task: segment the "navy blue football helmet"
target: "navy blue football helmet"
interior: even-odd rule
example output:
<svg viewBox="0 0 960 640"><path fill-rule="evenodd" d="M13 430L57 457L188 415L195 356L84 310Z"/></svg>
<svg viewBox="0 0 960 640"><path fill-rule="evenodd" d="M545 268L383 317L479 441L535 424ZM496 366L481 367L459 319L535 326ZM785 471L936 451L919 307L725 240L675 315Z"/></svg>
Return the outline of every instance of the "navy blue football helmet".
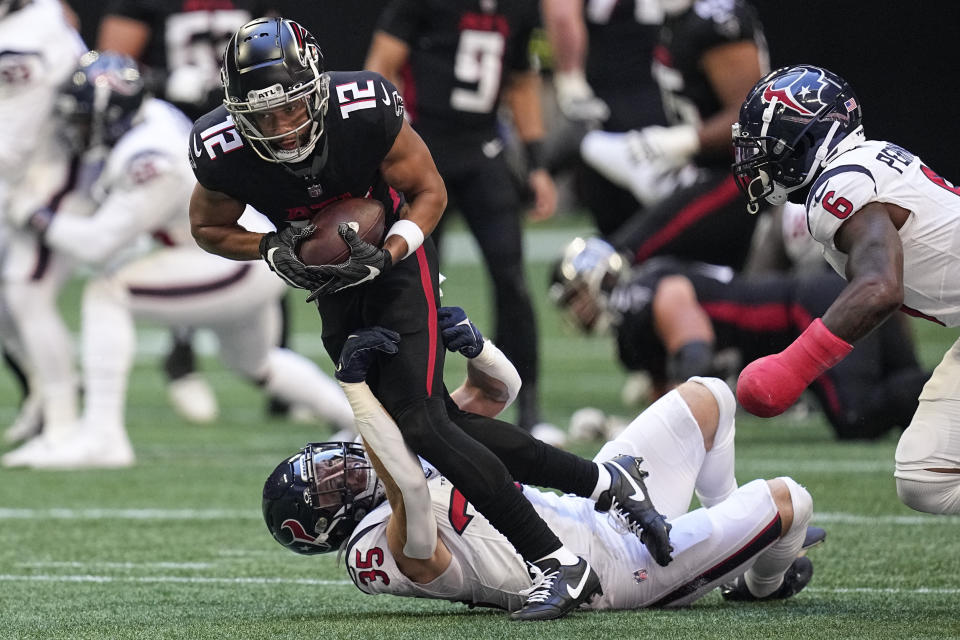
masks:
<svg viewBox="0 0 960 640"><path fill-rule="evenodd" d="M278 465L265 482L262 497L262 511L269 531L280 544L297 553L309 555L335 551L345 543L363 517L382 502L385 498L384 488L366 457L362 445L346 442L309 443L293 456Z"/></svg>
<svg viewBox="0 0 960 640"><path fill-rule="evenodd" d="M225 91L224 105L233 118L238 130L251 144L260 157L271 162L299 162L308 157L323 134L323 121L329 98L329 78L324 73L323 56L315 38L295 20L276 18L256 18L242 26L230 39L225 50L221 76ZM277 128L270 123L270 118L276 118L278 113L287 112L302 116L295 124Z"/></svg>
<svg viewBox="0 0 960 640"><path fill-rule="evenodd" d="M129 56L111 52L90 51L81 56L77 68L59 89L54 109L63 124L63 134L76 152L102 145L108 147L116 143L132 126L146 95L143 78L136 62Z"/></svg>
<svg viewBox="0 0 960 640"><path fill-rule="evenodd" d="M740 110L739 121L732 126L735 162L732 168L737 184L748 200L748 211L756 214L761 199L775 205L785 203L788 194L808 185L819 172L828 156L853 147L864 139L861 121L861 107L850 85L829 70L810 65L797 65L773 71L757 83L748 95Z"/></svg>

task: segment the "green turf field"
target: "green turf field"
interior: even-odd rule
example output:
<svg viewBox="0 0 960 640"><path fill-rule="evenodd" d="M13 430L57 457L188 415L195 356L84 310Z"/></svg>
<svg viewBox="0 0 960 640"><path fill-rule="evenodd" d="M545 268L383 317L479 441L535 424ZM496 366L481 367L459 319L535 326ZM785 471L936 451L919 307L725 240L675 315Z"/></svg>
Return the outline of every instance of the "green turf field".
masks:
<svg viewBox="0 0 960 640"><path fill-rule="evenodd" d="M837 444L820 417L764 421L743 416L738 422L738 480L789 474L809 488L815 500L815 523L828 529L828 542L811 552L816 572L810 587L793 600L761 605L726 604L714 593L686 610L580 613L553 623L510 623L503 614L446 603L367 596L356 591L334 557L299 557L283 549L269 537L259 512L261 483L277 462L306 442L329 435L328 427L265 418L264 398L222 369L216 360L205 356L201 363L218 395L222 414L215 426L195 427L177 418L167 404L157 363L166 333L144 328L139 335L141 350L130 386L128 425L139 463L131 470L71 473L0 470L0 638L297 638L512 638L736 638L960 638L960 517L934 517L915 513L897 502L892 475L895 438L872 444ZM619 393L625 375L614 364L611 340L582 338L565 329L546 299L547 255L556 255L571 230L567 221L530 235L530 282L537 296L543 341L543 389L546 417L565 428L571 411L588 404L625 416ZM481 327L488 326L485 281L466 250L456 250L457 262L446 266L445 302L466 306ZM294 295L293 346L324 364L312 308ZM934 365L957 332L919 323L914 324L925 364ZM16 393L9 377L0 373L0 424L5 425L15 416ZM450 383L462 376L462 363L452 357L447 371ZM76 290L64 300L68 316L76 327ZM590 456L600 443L575 444L577 452Z"/></svg>

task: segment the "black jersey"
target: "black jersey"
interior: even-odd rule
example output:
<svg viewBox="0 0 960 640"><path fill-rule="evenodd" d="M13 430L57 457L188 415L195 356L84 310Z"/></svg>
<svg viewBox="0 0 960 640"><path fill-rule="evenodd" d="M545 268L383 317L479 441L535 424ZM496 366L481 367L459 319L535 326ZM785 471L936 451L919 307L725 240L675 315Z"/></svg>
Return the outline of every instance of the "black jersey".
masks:
<svg viewBox="0 0 960 640"><path fill-rule="evenodd" d="M530 69L528 46L531 32L539 20L537 0L396 0L389 4L380 19L377 28L404 41L410 48L409 64L405 78L404 95L411 120L418 130L427 129L437 134L482 131L486 134L496 128L496 111L506 73Z"/></svg>
<svg viewBox="0 0 960 640"><path fill-rule="evenodd" d="M688 10L681 14L667 18L661 30L659 42L654 50L653 75L660 87L666 118L672 124L697 124L719 112L722 105L701 65L703 55L712 48L730 43L753 40L761 54L761 70L769 67L766 44L761 25L752 6L741 0L699 0Z"/></svg>
<svg viewBox="0 0 960 640"><path fill-rule="evenodd" d="M403 124L403 102L393 84L375 72L329 72L329 100L324 122L324 134L309 158L301 163L274 163L263 160L242 138L225 108L220 106L196 121L191 136L189 154L198 182L208 189L224 193L235 199L253 206L279 227L310 218L315 211L336 200L352 197L372 197L383 201L390 226L402 198L385 183L379 167L393 144Z"/></svg>
<svg viewBox="0 0 960 640"><path fill-rule="evenodd" d="M651 75L651 58L662 21L662 13L656 1L646 0L585 0L584 5L584 16L589 42L585 67L586 77L596 95L607 103L611 111L610 118L604 122L603 129L611 131L625 131L663 122L659 91Z"/></svg>
<svg viewBox="0 0 960 640"><path fill-rule="evenodd" d="M166 98L166 82L170 75L183 67L192 66L202 74L205 98L201 104L172 101L193 120L218 105L223 97L219 71L227 41L241 26L253 18L267 14L275 3L269 0L111 0L104 14L121 16L142 22L149 26L150 35L140 62L151 71L152 89L159 97Z"/></svg>

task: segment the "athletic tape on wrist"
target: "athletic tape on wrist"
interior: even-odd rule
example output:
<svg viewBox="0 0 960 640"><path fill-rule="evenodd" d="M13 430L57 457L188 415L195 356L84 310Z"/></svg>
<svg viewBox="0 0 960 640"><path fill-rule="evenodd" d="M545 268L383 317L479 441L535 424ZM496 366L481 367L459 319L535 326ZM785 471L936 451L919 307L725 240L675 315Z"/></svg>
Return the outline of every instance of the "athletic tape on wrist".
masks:
<svg viewBox="0 0 960 640"><path fill-rule="evenodd" d="M408 248L406 253L404 259L408 257L418 249L422 244L424 240L424 234L420 227L412 221L405 219L400 219L392 225L387 234L386 238L396 235L400 236L407 242Z"/></svg>

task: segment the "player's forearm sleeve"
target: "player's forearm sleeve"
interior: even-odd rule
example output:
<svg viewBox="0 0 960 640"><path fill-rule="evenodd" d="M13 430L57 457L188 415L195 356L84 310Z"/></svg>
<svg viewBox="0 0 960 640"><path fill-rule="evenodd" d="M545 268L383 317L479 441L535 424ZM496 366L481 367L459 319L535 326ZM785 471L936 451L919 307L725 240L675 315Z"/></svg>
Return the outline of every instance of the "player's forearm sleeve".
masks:
<svg viewBox="0 0 960 640"><path fill-rule="evenodd" d="M436 550L437 540L437 528L429 492L423 470L415 454L407 447L395 422L380 404L365 382L349 383L340 381L354 414L358 431L377 456L402 493L406 519L406 541L403 552L408 557L418 559L430 559Z"/></svg>
<svg viewBox="0 0 960 640"><path fill-rule="evenodd" d="M503 408L506 409L516 398L522 384L519 374L513 364L491 340L485 339L480 354L468 361L468 366L474 367L481 372L499 381L506 387L508 398Z"/></svg>

